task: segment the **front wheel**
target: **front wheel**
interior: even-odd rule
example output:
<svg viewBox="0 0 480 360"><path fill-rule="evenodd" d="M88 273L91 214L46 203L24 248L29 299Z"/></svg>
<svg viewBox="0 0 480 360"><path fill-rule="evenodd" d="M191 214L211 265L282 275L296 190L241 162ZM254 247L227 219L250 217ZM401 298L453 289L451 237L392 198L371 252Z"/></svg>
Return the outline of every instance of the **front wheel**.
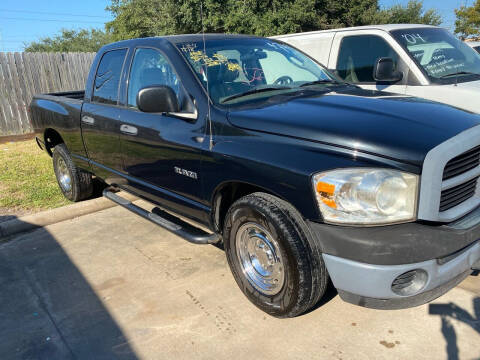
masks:
<svg viewBox="0 0 480 360"><path fill-rule="evenodd" d="M325 292L328 281L328 275L318 246L301 216L295 208L288 203L274 196L264 193L254 193L241 198L232 205L227 214L224 230L224 243L229 265L238 285L251 302L264 311L276 317L293 317L303 313L315 305Z"/></svg>
<svg viewBox="0 0 480 360"><path fill-rule="evenodd" d="M68 151L64 144L60 144L54 147L52 159L54 170L59 186L63 194L68 200L76 202L89 198L93 192L92 175L76 167L72 160Z"/></svg>

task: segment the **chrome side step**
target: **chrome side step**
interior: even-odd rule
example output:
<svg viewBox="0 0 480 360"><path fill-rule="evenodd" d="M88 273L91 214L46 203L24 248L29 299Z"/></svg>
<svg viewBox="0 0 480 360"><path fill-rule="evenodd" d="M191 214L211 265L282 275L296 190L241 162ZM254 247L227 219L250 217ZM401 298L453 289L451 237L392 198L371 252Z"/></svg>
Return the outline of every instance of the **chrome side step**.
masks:
<svg viewBox="0 0 480 360"><path fill-rule="evenodd" d="M215 233L211 234L204 231L168 213L156 207L150 212L134 204L130 201L106 189L103 192L103 196L132 212L179 236L188 241L195 244L214 244L220 242L221 236Z"/></svg>

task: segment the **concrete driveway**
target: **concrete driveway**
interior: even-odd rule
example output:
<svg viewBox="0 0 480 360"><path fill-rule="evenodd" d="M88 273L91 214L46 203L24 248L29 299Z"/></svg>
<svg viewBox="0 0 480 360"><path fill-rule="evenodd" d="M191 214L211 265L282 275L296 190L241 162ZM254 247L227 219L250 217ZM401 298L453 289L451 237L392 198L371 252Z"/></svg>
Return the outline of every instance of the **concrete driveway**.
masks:
<svg viewBox="0 0 480 360"><path fill-rule="evenodd" d="M266 315L250 304L237 287L230 273L223 251L213 246L192 245L119 207L113 208L52 225L20 236L0 245L0 359L124 359L375 359L480 359L480 276L470 277L459 286L431 304L407 310L377 311L345 304L332 289L321 307L296 319L279 320Z"/></svg>

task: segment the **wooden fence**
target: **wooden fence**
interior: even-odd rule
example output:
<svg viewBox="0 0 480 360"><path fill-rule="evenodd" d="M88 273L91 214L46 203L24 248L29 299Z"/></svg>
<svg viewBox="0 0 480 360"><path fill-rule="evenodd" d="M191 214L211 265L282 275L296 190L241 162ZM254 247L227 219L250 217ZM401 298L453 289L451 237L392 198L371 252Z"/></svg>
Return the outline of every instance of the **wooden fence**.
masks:
<svg viewBox="0 0 480 360"><path fill-rule="evenodd" d="M95 53L0 53L0 136L27 134L32 132L28 107L34 94L84 89L87 76Z"/></svg>

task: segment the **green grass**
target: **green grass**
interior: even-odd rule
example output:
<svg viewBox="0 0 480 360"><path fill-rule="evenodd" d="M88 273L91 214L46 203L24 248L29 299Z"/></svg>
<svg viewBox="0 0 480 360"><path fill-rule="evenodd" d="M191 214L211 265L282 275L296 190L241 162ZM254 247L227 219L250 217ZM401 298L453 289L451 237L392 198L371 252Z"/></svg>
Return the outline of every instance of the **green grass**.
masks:
<svg viewBox="0 0 480 360"><path fill-rule="evenodd" d="M62 206L71 203L64 198L58 186L54 173L51 158L44 152L39 149L34 140L0 144L0 208L15 213L33 212Z"/></svg>

